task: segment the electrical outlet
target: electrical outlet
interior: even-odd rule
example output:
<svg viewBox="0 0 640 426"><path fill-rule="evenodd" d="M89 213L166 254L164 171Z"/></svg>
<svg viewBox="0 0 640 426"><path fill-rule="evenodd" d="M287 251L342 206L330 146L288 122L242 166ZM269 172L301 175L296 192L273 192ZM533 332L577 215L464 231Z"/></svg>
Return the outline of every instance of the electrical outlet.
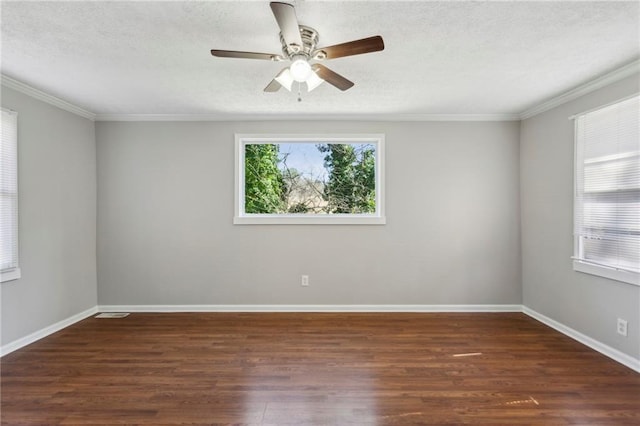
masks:
<svg viewBox="0 0 640 426"><path fill-rule="evenodd" d="M619 318L617 320L617 333L621 335L626 337L627 335L627 321L623 319Z"/></svg>
<svg viewBox="0 0 640 426"><path fill-rule="evenodd" d="M301 278L301 286L309 286L309 276L307 275L302 275Z"/></svg>

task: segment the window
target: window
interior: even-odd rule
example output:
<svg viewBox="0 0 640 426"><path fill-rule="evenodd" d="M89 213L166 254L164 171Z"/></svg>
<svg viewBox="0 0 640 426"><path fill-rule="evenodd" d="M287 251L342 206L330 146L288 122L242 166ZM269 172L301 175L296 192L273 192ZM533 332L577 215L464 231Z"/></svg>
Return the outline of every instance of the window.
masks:
<svg viewBox="0 0 640 426"><path fill-rule="evenodd" d="M575 121L576 137L574 224L575 247L574 252L574 270L639 285L640 269L640 136L639 132L640 96L635 96L620 102L577 116Z"/></svg>
<svg viewBox="0 0 640 426"><path fill-rule="evenodd" d="M235 224L384 224L383 168L384 136L379 134L365 135L236 135Z"/></svg>
<svg viewBox="0 0 640 426"><path fill-rule="evenodd" d="M18 261L18 202L17 179L17 113L8 110L2 109L0 156L0 240L0 268L1 282L13 280L20 278L20 271Z"/></svg>

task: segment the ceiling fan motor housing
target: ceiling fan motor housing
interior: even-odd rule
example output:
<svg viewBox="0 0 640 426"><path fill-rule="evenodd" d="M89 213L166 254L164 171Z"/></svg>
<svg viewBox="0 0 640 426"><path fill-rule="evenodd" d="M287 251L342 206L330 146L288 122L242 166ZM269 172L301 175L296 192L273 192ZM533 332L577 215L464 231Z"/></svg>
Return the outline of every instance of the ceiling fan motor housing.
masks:
<svg viewBox="0 0 640 426"><path fill-rule="evenodd" d="M293 44L288 45L280 32L280 40L283 48L283 52L287 58L291 59L295 56L302 55L309 59L312 57L319 40L319 36L317 31L309 26L299 25L300 34L303 46L300 46Z"/></svg>

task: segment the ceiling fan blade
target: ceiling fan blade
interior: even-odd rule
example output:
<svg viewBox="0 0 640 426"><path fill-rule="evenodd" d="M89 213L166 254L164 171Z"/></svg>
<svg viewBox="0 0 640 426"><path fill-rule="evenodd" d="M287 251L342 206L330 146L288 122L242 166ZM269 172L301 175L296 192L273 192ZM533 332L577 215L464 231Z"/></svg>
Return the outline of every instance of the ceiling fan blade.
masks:
<svg viewBox="0 0 640 426"><path fill-rule="evenodd" d="M221 50L212 49L211 52L212 56L227 58L236 58L255 59L277 61L281 61L284 59L281 55L264 53L248 52L237 51Z"/></svg>
<svg viewBox="0 0 640 426"><path fill-rule="evenodd" d="M315 51L312 56L316 59L332 59L384 50L384 43L382 37L378 35L363 39L348 42L336 45L320 48Z"/></svg>
<svg viewBox="0 0 640 426"><path fill-rule="evenodd" d="M290 74L289 68L286 67L280 71L269 84L265 87L264 92L276 92L282 87L286 88L287 90L291 91L291 87L293 83L293 79Z"/></svg>
<svg viewBox="0 0 640 426"><path fill-rule="evenodd" d="M293 44L301 48L303 45L300 33L299 26L294 6L288 3L272 2L271 1L270 6L277 22L279 27L280 27L282 36L287 44L288 46Z"/></svg>
<svg viewBox="0 0 640 426"><path fill-rule="evenodd" d="M332 85L343 91L344 91L352 87L354 83L340 75L331 70L323 65L319 64L314 64L312 67L318 76Z"/></svg>
<svg viewBox="0 0 640 426"><path fill-rule="evenodd" d="M280 83L275 79L274 79L264 88L264 92L276 92L282 87Z"/></svg>

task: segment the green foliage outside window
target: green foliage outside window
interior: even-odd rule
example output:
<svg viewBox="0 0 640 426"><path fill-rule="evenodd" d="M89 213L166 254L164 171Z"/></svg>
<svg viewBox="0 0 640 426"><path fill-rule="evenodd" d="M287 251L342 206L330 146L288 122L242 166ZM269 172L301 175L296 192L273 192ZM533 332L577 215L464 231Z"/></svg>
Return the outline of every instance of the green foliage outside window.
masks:
<svg viewBox="0 0 640 426"><path fill-rule="evenodd" d="M328 203L327 213L375 213L375 158L373 146L367 145L357 147L352 144L323 144L317 146L320 151L326 153L324 165L329 172L329 178L324 190L324 196Z"/></svg>
<svg viewBox="0 0 640 426"><path fill-rule="evenodd" d="M278 154L279 150L277 144L254 144L245 146L245 213L281 213L283 209L283 198L282 200L284 182L282 175L278 167Z"/></svg>
<svg viewBox="0 0 640 426"><path fill-rule="evenodd" d="M315 144L316 149L324 155L324 175L313 177L311 172L290 168L287 164L288 153L281 153L279 144L245 144L245 212L255 214L299 214L303 213L330 214L359 214L376 213L376 192L375 188L376 164L376 153L374 144L358 143Z"/></svg>

